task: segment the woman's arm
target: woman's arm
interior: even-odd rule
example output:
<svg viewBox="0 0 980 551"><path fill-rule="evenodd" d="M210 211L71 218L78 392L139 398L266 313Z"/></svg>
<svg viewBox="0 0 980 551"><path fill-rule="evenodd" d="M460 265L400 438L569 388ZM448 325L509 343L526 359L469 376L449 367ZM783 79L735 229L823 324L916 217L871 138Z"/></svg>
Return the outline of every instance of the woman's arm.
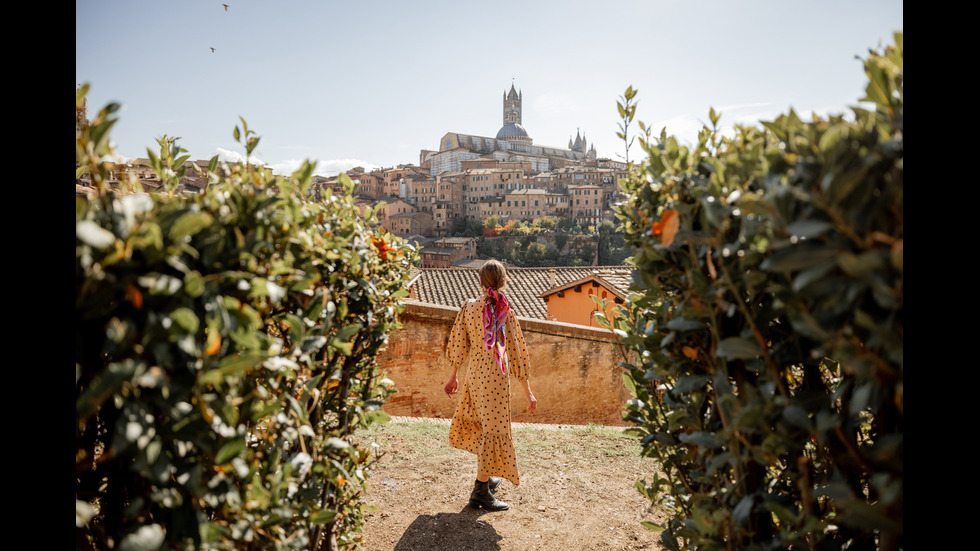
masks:
<svg viewBox="0 0 980 551"><path fill-rule="evenodd" d="M508 315L506 335L506 348L507 352L509 373L522 382L530 377L530 361L526 346L520 326L512 309Z"/></svg>
<svg viewBox="0 0 980 551"><path fill-rule="evenodd" d="M521 381L528 404L527 411L533 413L536 409L537 401L532 392L529 383L529 379L525 379Z"/></svg>
<svg viewBox="0 0 980 551"><path fill-rule="evenodd" d="M449 378L444 386L444 391L448 397L452 397L456 393L458 388L457 373L458 368L465 360L469 352L469 332L466 326L466 321L467 303L464 303L459 312L451 330L450 337L446 349L447 356L452 370Z"/></svg>

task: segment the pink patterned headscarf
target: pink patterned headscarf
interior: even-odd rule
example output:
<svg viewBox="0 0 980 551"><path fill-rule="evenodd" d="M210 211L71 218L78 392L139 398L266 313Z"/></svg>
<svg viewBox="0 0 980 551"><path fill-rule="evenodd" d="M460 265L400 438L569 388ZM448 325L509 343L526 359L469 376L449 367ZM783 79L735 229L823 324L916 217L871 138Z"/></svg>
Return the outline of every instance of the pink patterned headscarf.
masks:
<svg viewBox="0 0 980 551"><path fill-rule="evenodd" d="M505 342L504 329L509 311L509 300L499 291L493 287L488 287L486 292L487 299L484 304L482 312L484 332L484 345L486 350L493 350L495 360L503 373L507 374L505 359Z"/></svg>

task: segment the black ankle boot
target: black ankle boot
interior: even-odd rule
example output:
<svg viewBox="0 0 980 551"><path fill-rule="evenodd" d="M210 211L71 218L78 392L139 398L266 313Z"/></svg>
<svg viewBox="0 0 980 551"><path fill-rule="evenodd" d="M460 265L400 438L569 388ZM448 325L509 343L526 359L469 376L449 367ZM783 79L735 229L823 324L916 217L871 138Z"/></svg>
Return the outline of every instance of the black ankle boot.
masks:
<svg viewBox="0 0 980 551"><path fill-rule="evenodd" d="M481 507L490 511L501 511L509 509L508 504L495 498L489 489L489 482L484 482L476 481L474 488L469 501L470 506L476 508Z"/></svg>
<svg viewBox="0 0 980 551"><path fill-rule="evenodd" d="M502 480L500 477L496 477L490 476L488 482L488 488L491 493L495 494Z"/></svg>

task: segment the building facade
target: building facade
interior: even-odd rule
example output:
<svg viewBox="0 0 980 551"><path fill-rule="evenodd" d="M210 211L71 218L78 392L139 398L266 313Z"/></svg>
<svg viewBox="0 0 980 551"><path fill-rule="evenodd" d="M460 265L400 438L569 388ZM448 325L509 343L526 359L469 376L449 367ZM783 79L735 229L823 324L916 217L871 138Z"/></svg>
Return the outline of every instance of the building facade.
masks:
<svg viewBox="0 0 980 551"><path fill-rule="evenodd" d="M590 148L584 137L577 133L575 141L570 140L568 148L536 145L523 125L522 105L523 97L512 84L510 91L503 94L503 125L494 137L449 132L442 137L437 150L425 150L420 153L420 163L428 167L431 175L435 176L444 172L461 170L464 162L483 157L499 161L528 163L532 172L546 172L553 166L564 166L568 162L596 161L594 146Z"/></svg>

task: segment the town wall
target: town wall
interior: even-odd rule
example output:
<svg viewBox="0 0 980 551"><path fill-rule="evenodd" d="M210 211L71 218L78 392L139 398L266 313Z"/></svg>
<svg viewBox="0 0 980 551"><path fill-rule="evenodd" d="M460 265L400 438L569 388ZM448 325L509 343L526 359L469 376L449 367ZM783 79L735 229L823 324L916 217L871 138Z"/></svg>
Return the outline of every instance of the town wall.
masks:
<svg viewBox="0 0 980 551"><path fill-rule="evenodd" d="M538 411L533 414L525 412L526 402L519 382L511 377L511 408L514 422L623 425L622 406L631 396L622 381L621 357L614 334L604 329L518 317L531 360L531 387L538 401ZM409 301L407 308L399 317L403 327L391 334L386 350L379 359L383 370L398 390L386 403L384 410L391 415L444 418L452 418L457 398L449 399L442 390L451 369L444 351L458 309ZM466 375L464 363L458 375L461 388Z"/></svg>

